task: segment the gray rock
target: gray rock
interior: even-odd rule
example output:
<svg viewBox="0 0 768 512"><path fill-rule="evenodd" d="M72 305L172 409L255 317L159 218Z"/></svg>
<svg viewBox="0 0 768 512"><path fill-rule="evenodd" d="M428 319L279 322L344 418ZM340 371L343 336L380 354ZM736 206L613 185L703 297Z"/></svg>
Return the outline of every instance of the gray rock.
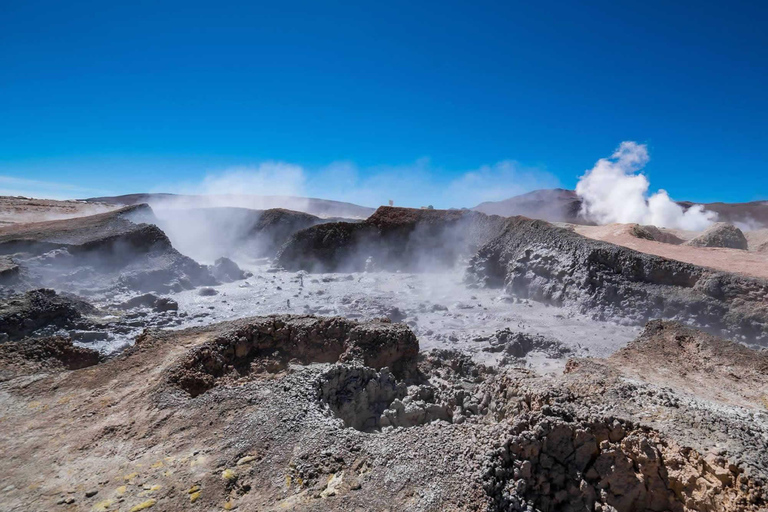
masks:
<svg viewBox="0 0 768 512"><path fill-rule="evenodd" d="M738 228L731 224L725 223L715 223L701 234L684 244L696 247L716 247L748 250L748 242L742 231Z"/></svg>

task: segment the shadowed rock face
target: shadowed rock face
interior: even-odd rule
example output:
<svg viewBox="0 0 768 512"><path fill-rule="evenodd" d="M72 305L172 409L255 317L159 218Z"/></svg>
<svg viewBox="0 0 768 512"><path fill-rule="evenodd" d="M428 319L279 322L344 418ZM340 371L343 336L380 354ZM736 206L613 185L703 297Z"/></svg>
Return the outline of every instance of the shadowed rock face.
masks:
<svg viewBox="0 0 768 512"><path fill-rule="evenodd" d="M259 255L268 256L274 256L278 250L292 235L301 230L319 224L326 223L330 221L306 213L277 208L262 211L257 221L250 232L259 238Z"/></svg>
<svg viewBox="0 0 768 512"><path fill-rule="evenodd" d="M630 229L630 234L638 238L675 245L683 244L684 240L672 234L662 230L655 226L651 225L640 225L634 224Z"/></svg>
<svg viewBox="0 0 768 512"><path fill-rule="evenodd" d="M83 319L83 314L92 314L96 311L93 306L79 299L57 295L55 291L48 289L40 289L21 294L0 303L0 341L17 340L29 335L39 329L50 326L63 327L87 326L88 322Z"/></svg>
<svg viewBox="0 0 768 512"><path fill-rule="evenodd" d="M155 220L151 210L144 204L90 216L44 222L14 225L0 229L0 254L13 255L13 262L20 267L22 284L31 287L43 285L65 290L96 289L124 286L140 291L155 291L166 292L175 288L182 289L216 282L207 269L174 249L165 233L156 226L145 222Z"/></svg>
<svg viewBox="0 0 768 512"><path fill-rule="evenodd" d="M768 338L768 282L715 271L634 251L626 248L586 238L542 221L514 217L508 219L501 235L484 245L471 260L467 273L468 281L494 287L504 287L510 294L556 305L575 307L600 319L621 318L638 324L654 318L680 319L715 331L742 336L755 342L766 342Z"/></svg>
<svg viewBox="0 0 768 512"><path fill-rule="evenodd" d="M373 216L360 223L335 222L314 227L297 232L282 248L277 257L278 263L286 269L301 269L311 271L331 271L340 270L359 271L371 268L397 270L435 270L453 266L460 257L469 255L498 232L504 221L501 217L489 216L468 211L452 210L422 210L388 207L380 207Z"/></svg>
<svg viewBox="0 0 768 512"><path fill-rule="evenodd" d="M298 231L330 220L301 212L277 208L264 210L230 207L212 207L206 208L167 209L158 211L158 223L169 236L176 247L184 253L205 261L212 261L221 256L231 257L235 259L242 257L252 258L273 257L280 246Z"/></svg>

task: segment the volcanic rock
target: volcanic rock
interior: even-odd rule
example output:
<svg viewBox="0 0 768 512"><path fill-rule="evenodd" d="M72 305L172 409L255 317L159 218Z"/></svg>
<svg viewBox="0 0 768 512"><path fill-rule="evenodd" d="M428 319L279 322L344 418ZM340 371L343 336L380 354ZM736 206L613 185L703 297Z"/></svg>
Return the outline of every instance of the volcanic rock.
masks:
<svg viewBox="0 0 768 512"><path fill-rule="evenodd" d="M18 279L20 272L20 268L10 257L4 256L0 256L0 285L7 285L15 283Z"/></svg>
<svg viewBox="0 0 768 512"><path fill-rule="evenodd" d="M91 324L82 316L96 313L96 309L85 301L73 297L58 295L55 291L48 289L38 289L14 296L7 300L0 302L0 332L6 335L8 340L18 340L33 333L38 330L47 327L53 327L57 328L81 326L87 328Z"/></svg>
<svg viewBox="0 0 768 512"><path fill-rule="evenodd" d="M630 249L591 239L541 221L518 217L507 218L502 233L483 246L471 260L467 272L468 282L494 287L503 287L512 295L560 306L573 307L598 319L620 318L630 322L641 324L653 318L679 319L716 332L735 334L755 342L765 342L768 338L768 281L713 270L638 252Z"/></svg>
<svg viewBox="0 0 768 512"><path fill-rule="evenodd" d="M515 332L508 328L503 330L496 332L490 341L491 346L482 350L489 352L503 352L510 357L520 359L524 358L531 352L540 352L544 353L551 358L561 358L571 353L570 349L557 340L538 335L533 335L521 332Z"/></svg>
<svg viewBox="0 0 768 512"><path fill-rule="evenodd" d="M230 259L225 257L222 257L217 259L212 267L211 272L214 277L220 281L229 282L244 279L247 277L246 273L240 269L240 268L235 262Z"/></svg>
<svg viewBox="0 0 768 512"><path fill-rule="evenodd" d="M44 285L67 290L94 288L99 289L123 286L139 291L153 291L166 292L173 289L173 283L186 282L190 286L216 283L206 268L179 253L172 246L167 236L156 225L143 223L154 219L152 212L145 204L90 216L43 222L11 225L0 229L0 254L15 254L16 263L27 270L30 287Z"/></svg>
<svg viewBox="0 0 768 512"><path fill-rule="evenodd" d="M296 510L583 510L759 511L767 507L768 425L754 398L741 405L689 394L685 376L660 359L659 374L675 375L679 382L661 381L661 387L622 371L633 359L615 365L611 360L573 360L564 376L540 376L529 370L516 368L493 371L473 363L466 355L447 351L422 357L414 373L416 340L405 326L378 322L358 323L340 319L276 316L249 319L182 331L146 331L127 353L87 369L9 382L0 395L5 420L15 428L15 436L0 436L0 451L15 454L7 461L5 505L45 511L60 500L62 489L98 490L107 500L117 495L127 507L139 507L149 499L161 510L187 510L194 495L195 508L218 509L225 503L247 510L286 508ZM690 330L690 349L702 333ZM103 453L94 472L93 453ZM674 338L675 325L662 330ZM37 481L40 487L29 490L28 481ZM647 339L658 339L650 325ZM131 458L113 450L120 445Z"/></svg>
<svg viewBox="0 0 768 512"><path fill-rule="evenodd" d="M18 342L9 342L0 344L0 382L21 376L43 371L48 372L79 369L98 364L100 357L98 351L72 345L72 340L59 337L47 337L45 338L28 339Z"/></svg>
<svg viewBox="0 0 768 512"><path fill-rule="evenodd" d="M159 297L150 293L149 293L138 296L134 297L118 305L119 309L145 308L149 308L158 312L173 311L178 311L178 303L172 299L165 297Z"/></svg>
<svg viewBox="0 0 768 512"><path fill-rule="evenodd" d="M651 225L640 225L636 224L631 226L630 233L635 237L654 241L676 245L681 245L684 241L673 234Z"/></svg>
<svg viewBox="0 0 768 512"><path fill-rule="evenodd" d="M340 318L323 319L312 316L274 316L240 322L235 325L241 325L223 336L192 351L171 373L169 379L194 397L213 387L217 381L245 377L254 370L254 362L267 358L270 362L267 367L284 368L288 361L293 360L306 364L313 362L357 362L375 369L391 368L396 375L403 377L415 371L418 344L414 335L404 325L385 322L360 323Z"/></svg>
<svg viewBox="0 0 768 512"><path fill-rule="evenodd" d="M698 236L687 242L686 245L697 247L721 247L746 250L748 249L748 242L742 231L731 224L719 222L714 224Z"/></svg>
<svg viewBox="0 0 768 512"><path fill-rule="evenodd" d="M381 270L436 270L454 265L461 256L471 254L481 245L497 234L504 223L504 219L463 210L439 210L381 207L370 217L361 223L336 222L319 225L298 232L282 247L277 257L278 264L286 269L311 271L315 272L348 270L363 271L375 268Z"/></svg>

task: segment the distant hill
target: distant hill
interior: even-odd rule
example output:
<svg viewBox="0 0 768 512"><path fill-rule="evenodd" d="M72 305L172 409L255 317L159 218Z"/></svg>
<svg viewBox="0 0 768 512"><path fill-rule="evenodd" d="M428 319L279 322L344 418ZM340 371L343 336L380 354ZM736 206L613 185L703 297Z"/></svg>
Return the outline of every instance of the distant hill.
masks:
<svg viewBox="0 0 768 512"><path fill-rule="evenodd" d="M308 213L322 218L339 217L355 219L365 219L373 213L376 209L350 203L316 198L309 198L286 196L231 195L182 195L163 193L140 193L117 196L88 198L84 201L121 205L129 205L146 203L155 208L193 208L216 207L235 207L262 210L277 208L283 208Z"/></svg>
<svg viewBox="0 0 768 512"><path fill-rule="evenodd" d="M573 190L559 189L543 189L534 191L497 202L485 202L471 209L479 212L491 215L499 215L505 217L519 215L553 222L587 223L578 216L581 205L581 200Z"/></svg>
<svg viewBox="0 0 768 512"><path fill-rule="evenodd" d="M768 201L755 201L746 203L725 203L721 202L709 203L702 203L706 210L717 212L719 221L745 225L749 229L755 229L768 226ZM686 209L696 203L685 201L677 202Z"/></svg>
<svg viewBox="0 0 768 512"><path fill-rule="evenodd" d="M471 209L484 213L505 216L522 215L531 218L546 220L552 222L566 222L578 224L591 224L580 217L581 200L573 190L561 189L543 189L534 191L497 202L485 202ZM706 210L717 212L720 221L743 225L749 229L755 229L761 226L768 226L768 201L757 201L745 203L695 203L688 201L680 201L679 204L686 209L695 204L703 204Z"/></svg>

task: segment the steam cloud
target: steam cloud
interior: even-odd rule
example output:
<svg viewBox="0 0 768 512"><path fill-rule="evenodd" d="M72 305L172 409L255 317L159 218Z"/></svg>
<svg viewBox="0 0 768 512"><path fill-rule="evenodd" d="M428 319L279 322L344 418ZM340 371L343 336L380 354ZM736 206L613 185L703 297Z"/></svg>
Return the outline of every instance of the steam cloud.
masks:
<svg viewBox="0 0 768 512"><path fill-rule="evenodd" d="M699 231L705 229L718 219L715 212L706 211L702 205L695 205L686 210L671 199L665 189L648 196L649 181L645 175L640 172L649 161L647 146L631 141L624 141L610 158L601 158L594 167L583 175L577 185L576 192L582 200L582 214L586 219L600 224L617 223L634 223L695 231Z"/></svg>

